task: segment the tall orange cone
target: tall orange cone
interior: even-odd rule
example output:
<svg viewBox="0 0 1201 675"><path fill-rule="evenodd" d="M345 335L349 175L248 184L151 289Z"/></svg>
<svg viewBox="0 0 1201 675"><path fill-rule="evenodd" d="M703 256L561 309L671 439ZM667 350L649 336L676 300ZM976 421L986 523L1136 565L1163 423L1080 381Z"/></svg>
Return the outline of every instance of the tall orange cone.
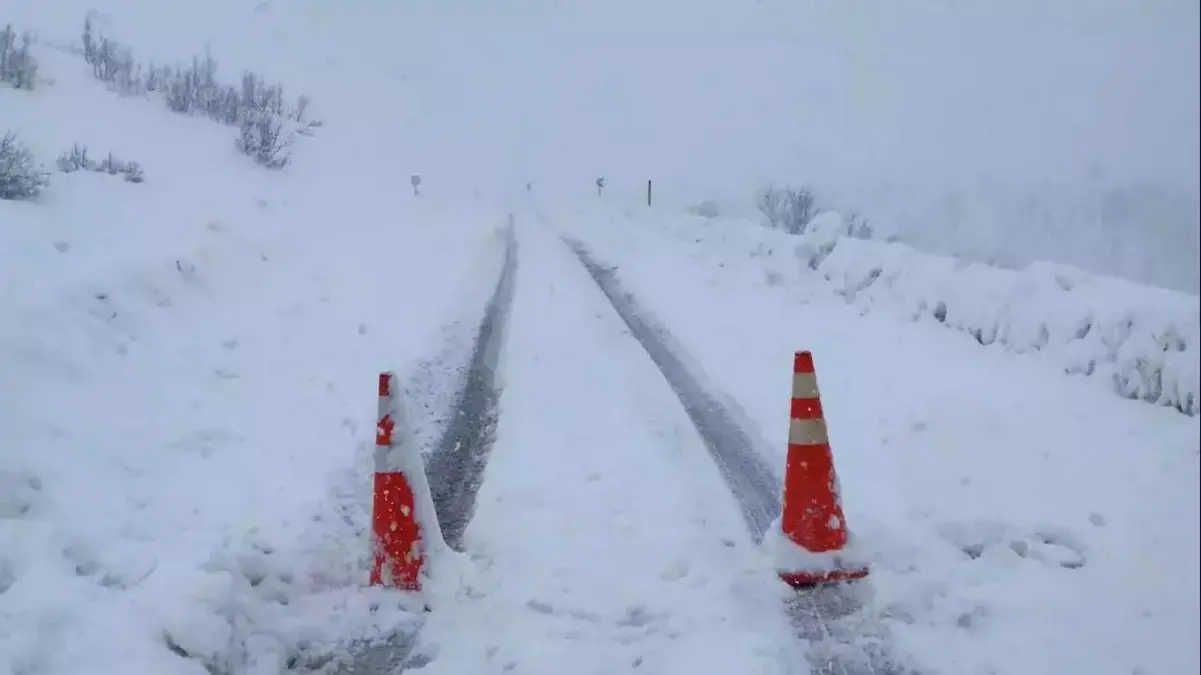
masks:
<svg viewBox="0 0 1201 675"><path fill-rule="evenodd" d="M420 574L423 562L421 543L421 528L416 518L414 492L395 454L397 443L394 436L399 410L395 400L395 375L389 371L379 374L379 392L373 497L372 528L372 555L371 584L415 591L420 589Z"/></svg>
<svg viewBox="0 0 1201 675"><path fill-rule="evenodd" d="M789 435L780 526L785 538L808 554L805 559L814 563L798 565L805 568L780 570L780 577L793 588L859 579L868 575L866 566L847 561L841 554L848 543L848 533L841 503L839 482L835 471L811 353L807 351L795 353Z"/></svg>

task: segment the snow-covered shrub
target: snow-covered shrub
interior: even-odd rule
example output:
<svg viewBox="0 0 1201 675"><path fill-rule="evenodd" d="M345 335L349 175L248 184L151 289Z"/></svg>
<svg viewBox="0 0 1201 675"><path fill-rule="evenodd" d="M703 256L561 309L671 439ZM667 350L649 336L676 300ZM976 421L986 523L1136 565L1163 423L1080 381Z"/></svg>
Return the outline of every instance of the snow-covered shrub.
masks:
<svg viewBox="0 0 1201 675"><path fill-rule="evenodd" d="M36 82L38 66L36 61L30 52L31 39L28 34L23 34L19 40L16 33L11 25L6 25L4 29L0 31L0 82L6 82L18 89L33 89Z"/></svg>
<svg viewBox="0 0 1201 675"><path fill-rule="evenodd" d="M110 152L105 159L100 162L95 169L99 172L106 173L110 175L123 175L128 182L142 182L142 172L140 166L135 162L127 162L119 159Z"/></svg>
<svg viewBox="0 0 1201 675"><path fill-rule="evenodd" d="M139 164L131 161L125 163L121 173L124 180L131 183L138 184L145 181L143 170Z"/></svg>
<svg viewBox="0 0 1201 675"><path fill-rule="evenodd" d="M271 169L279 169L286 165L291 155L285 152L292 142L294 136L290 133L285 134L282 122L268 115L262 115L256 119L247 119L242 122L239 137L236 141L236 147L243 153L253 158L258 164Z"/></svg>
<svg viewBox="0 0 1201 675"><path fill-rule="evenodd" d="M193 58L189 67L179 68L136 64L129 49L110 38L96 35L89 17L82 36L84 58L92 67L94 75L121 93L159 93L170 109L183 114L200 114L224 124L240 126L246 119L256 119L264 114L302 122L311 103L307 97L302 96L290 106L285 100L282 84L268 84L262 76L248 72L242 74L239 85L223 84L217 80L218 64L209 53Z"/></svg>
<svg viewBox="0 0 1201 675"><path fill-rule="evenodd" d="M811 219L818 213L816 200L812 192L806 187L783 187L769 186L756 193L756 206L766 219L768 226L785 231L791 234L803 234Z"/></svg>
<svg viewBox="0 0 1201 675"><path fill-rule="evenodd" d="M295 135L311 136L322 124L319 120L306 120L311 102L303 95L290 105L285 97L282 85L269 83L262 76L249 72L243 73L237 86L221 83L217 78L218 64L210 54L194 57L189 67L177 68L149 65L144 67L135 63L129 50L110 38L96 35L90 17L85 21L82 52L97 78L107 83L111 89L123 94L154 94L160 96L172 111L183 114L199 114L220 123L239 127L237 147L261 165L273 169L282 168L290 159L284 151L294 141Z"/></svg>
<svg viewBox="0 0 1201 675"><path fill-rule="evenodd" d="M88 148L77 143L68 151L64 153L57 159L56 164L60 171L67 173L82 170L94 171L111 175L120 175L127 181L133 183L140 183L144 181L144 172L137 162L125 161L118 158L111 152L99 163L88 157Z"/></svg>
<svg viewBox="0 0 1201 675"><path fill-rule="evenodd" d="M37 197L42 188L49 185L49 174L41 169L36 163L31 151L17 139L16 135L10 132L0 138L0 199L10 200Z"/></svg>
<svg viewBox="0 0 1201 675"><path fill-rule="evenodd" d="M1188 415L1201 414L1201 299L1194 295L1141 285L1116 278L1096 275L1065 265L1037 262L1017 271L964 260L927 254L900 243L857 240L849 237L818 236L823 229L811 226L804 258L813 250L829 249L821 257L808 257L808 265L826 278L847 302L867 310L891 312L912 320L932 320L970 335L982 345L997 345L1016 353L1036 352L1066 373L1101 378L1120 396L1174 408Z"/></svg>
<svg viewBox="0 0 1201 675"><path fill-rule="evenodd" d="M89 158L87 148L76 143L70 150L60 155L56 161L56 165L61 172L70 173L80 170L87 170L91 171L96 169L96 163Z"/></svg>

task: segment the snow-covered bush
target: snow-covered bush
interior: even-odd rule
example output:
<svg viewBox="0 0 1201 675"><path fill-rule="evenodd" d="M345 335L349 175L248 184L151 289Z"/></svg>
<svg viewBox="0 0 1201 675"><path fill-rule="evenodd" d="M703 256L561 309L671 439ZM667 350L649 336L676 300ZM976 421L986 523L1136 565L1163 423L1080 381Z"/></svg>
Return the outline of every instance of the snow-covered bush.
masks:
<svg viewBox="0 0 1201 675"><path fill-rule="evenodd" d="M139 183L145 179L141 168L136 162L127 162L119 159L110 152L105 159L98 163L96 170L111 175L122 175L127 182Z"/></svg>
<svg viewBox="0 0 1201 675"><path fill-rule="evenodd" d="M61 172L70 173L80 170L95 170L96 163L89 158L87 148L78 144L74 144L70 150L62 154L56 161L56 165Z"/></svg>
<svg viewBox="0 0 1201 675"><path fill-rule="evenodd" d="M268 115L263 115L256 119L247 119L242 122L239 137L236 141L236 147L243 153L253 158L258 164L271 169L279 169L286 165L290 157L285 149L291 145L293 137L291 133L284 134L283 123Z"/></svg>
<svg viewBox="0 0 1201 675"><path fill-rule="evenodd" d="M221 83L217 78L218 64L210 54L193 58L189 67L181 68L136 64L129 50L112 39L96 35L90 18L86 21L82 37L84 58L92 67L94 75L116 92L127 95L153 94L159 96L172 111L187 115L200 114L220 123L240 128L235 146L265 168L279 169L288 163L289 156L283 151L292 144L296 135L310 136L323 124L318 120L307 120L310 100L302 95L291 104L286 100L282 85L269 83L265 78L250 72L243 73L237 85Z"/></svg>
<svg viewBox="0 0 1201 675"><path fill-rule="evenodd" d="M764 216L769 227L782 230L792 234L803 234L811 219L818 213L815 196L807 187L783 187L769 186L756 193L756 206Z"/></svg>
<svg viewBox="0 0 1201 675"><path fill-rule="evenodd" d="M19 38L11 25L6 25L4 29L0 31L0 82L6 82L18 89L33 89L36 82L38 66L36 61L30 52L31 39L28 34L24 34Z"/></svg>
<svg viewBox="0 0 1201 675"><path fill-rule="evenodd" d="M57 159L56 164L61 172L70 173L80 170L85 170L106 173L110 175L120 175L127 181L133 183L140 183L144 181L144 173L138 162L126 161L117 158L111 151L101 162L96 162L89 157L87 147L75 143L71 149L64 153Z"/></svg>
<svg viewBox="0 0 1201 675"><path fill-rule="evenodd" d="M120 93L127 94L140 93L140 67L136 67L130 51L107 37L95 38L92 33L90 19L84 28L83 49L85 60L91 65L94 76L107 83Z"/></svg>
<svg viewBox="0 0 1201 675"><path fill-rule="evenodd" d="M996 345L1018 353L1037 353L1067 373L1104 378L1118 395L1172 408L1192 416L1201 413L1201 297L1096 275L1065 265L1037 262L1017 271L925 253L903 244L832 236L819 225L825 215L818 217L796 252L803 262L826 278L846 301L865 310L890 312L911 320L931 320L968 334L982 345Z"/></svg>
<svg viewBox="0 0 1201 675"><path fill-rule="evenodd" d="M145 178L143 168L136 162L125 162L120 173L125 181L132 183L137 184L144 182Z"/></svg>
<svg viewBox="0 0 1201 675"><path fill-rule="evenodd" d="M825 214L835 215L826 208L821 207L813 191L807 187L783 187L769 186L757 192L755 201L758 209L765 218L767 227L795 235L803 235L809 233L816 223L816 219ZM874 238L874 229L857 213L853 211L838 217L838 223L828 217L821 223L823 231L817 235L824 238L847 236L864 239Z"/></svg>
<svg viewBox="0 0 1201 675"><path fill-rule="evenodd" d="M20 142L14 133L8 132L0 140L0 199L10 200L37 197L42 188L49 185L49 173L42 170L35 160L32 153L24 144Z"/></svg>
<svg viewBox="0 0 1201 675"><path fill-rule="evenodd" d="M931 322L966 335L983 346L1027 355L1049 368L1094 380L1119 396L1173 409L1191 416L1201 415L1201 296L1141 284L1060 264L1039 261L1014 270L966 259L928 253L891 238L884 240L867 235L859 219L827 211L814 216L803 235L794 236L746 222L728 220L716 227L698 219L680 219L672 241L686 246L690 257L705 264L726 266L731 254L748 256L761 266L768 286L788 285L804 290L797 297L816 298L830 294L866 313L889 315L907 321Z"/></svg>

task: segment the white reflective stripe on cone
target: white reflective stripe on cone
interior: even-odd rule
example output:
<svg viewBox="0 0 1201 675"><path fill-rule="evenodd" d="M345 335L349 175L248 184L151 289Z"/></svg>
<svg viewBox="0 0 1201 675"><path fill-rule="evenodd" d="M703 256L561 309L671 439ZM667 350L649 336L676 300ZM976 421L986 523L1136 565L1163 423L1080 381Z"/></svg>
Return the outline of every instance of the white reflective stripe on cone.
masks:
<svg viewBox="0 0 1201 675"><path fill-rule="evenodd" d="M805 445L813 445L828 442L828 433L824 418L806 420L802 419L794 419L790 420L788 444Z"/></svg>
<svg viewBox="0 0 1201 675"><path fill-rule="evenodd" d="M819 393L817 383L816 374L812 372L806 373L802 372L793 374L792 395L793 398L811 399L819 398Z"/></svg>

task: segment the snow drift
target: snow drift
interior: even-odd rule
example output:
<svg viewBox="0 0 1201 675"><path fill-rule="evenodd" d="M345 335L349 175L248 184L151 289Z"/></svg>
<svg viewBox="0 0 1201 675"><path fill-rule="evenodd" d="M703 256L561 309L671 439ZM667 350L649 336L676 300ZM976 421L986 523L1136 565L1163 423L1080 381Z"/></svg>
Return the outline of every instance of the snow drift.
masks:
<svg viewBox="0 0 1201 675"><path fill-rule="evenodd" d="M1117 395L1173 408L1193 417L1201 408L1201 328L1201 297L1094 274L1069 266L1039 261L1017 270L926 253L901 243L860 239L849 235L847 221L834 211L817 215L799 236L768 229L748 220L716 219L623 209L608 215L607 231L629 246L663 245L705 265L723 269L749 257L768 286L788 288L802 303L833 295L866 312L887 313L909 321L929 320L968 334L982 344L1036 357L1068 374L1087 376L1107 383Z"/></svg>
<svg viewBox="0 0 1201 675"><path fill-rule="evenodd" d="M1069 266L1038 262L1017 271L927 254L900 243L869 241L840 237L829 247L798 246L797 252L850 303L866 309L886 309L913 320L933 320L971 335L984 346L998 345L1018 353L1035 352L1067 373L1103 378L1120 396L1172 407L1191 416L1201 410L1199 375L1199 315L1201 307L1198 297L1091 274Z"/></svg>

